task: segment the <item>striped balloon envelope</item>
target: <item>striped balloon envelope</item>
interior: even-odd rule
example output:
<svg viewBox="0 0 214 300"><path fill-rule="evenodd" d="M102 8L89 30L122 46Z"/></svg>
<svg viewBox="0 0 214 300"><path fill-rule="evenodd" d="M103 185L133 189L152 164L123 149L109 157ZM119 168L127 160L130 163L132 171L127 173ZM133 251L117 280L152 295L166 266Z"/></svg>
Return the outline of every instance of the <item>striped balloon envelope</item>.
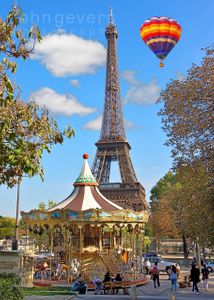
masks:
<svg viewBox="0 0 214 300"><path fill-rule="evenodd" d="M182 28L174 19L162 16L164 17L153 17L145 21L142 25L140 29L140 34L143 40L147 45L153 52L161 61L160 63L160 67L164 67L163 61L168 54L180 39L181 33Z"/></svg>

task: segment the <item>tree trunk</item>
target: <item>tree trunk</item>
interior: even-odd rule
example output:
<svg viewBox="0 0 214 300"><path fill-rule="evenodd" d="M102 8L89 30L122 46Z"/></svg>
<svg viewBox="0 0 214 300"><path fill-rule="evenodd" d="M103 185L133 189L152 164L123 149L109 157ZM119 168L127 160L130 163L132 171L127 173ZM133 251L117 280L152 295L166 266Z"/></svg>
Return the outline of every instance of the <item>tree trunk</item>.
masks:
<svg viewBox="0 0 214 300"><path fill-rule="evenodd" d="M183 233L182 237L183 241L183 251L185 263L185 266L188 266L188 254L187 243L185 235Z"/></svg>
<svg viewBox="0 0 214 300"><path fill-rule="evenodd" d="M203 251L202 249L203 253L203 262L205 265L206 261L206 256L205 247L203 245Z"/></svg>
<svg viewBox="0 0 214 300"><path fill-rule="evenodd" d="M200 249L200 245L198 244L198 240L197 238L196 245L196 257L198 266L201 271L201 262Z"/></svg>

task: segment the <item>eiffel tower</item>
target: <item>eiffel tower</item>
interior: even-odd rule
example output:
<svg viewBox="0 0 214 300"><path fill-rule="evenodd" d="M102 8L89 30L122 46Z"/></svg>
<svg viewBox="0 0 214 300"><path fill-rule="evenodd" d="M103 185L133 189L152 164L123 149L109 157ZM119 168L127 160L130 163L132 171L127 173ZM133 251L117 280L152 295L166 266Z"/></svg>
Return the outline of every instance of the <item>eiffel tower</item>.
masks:
<svg viewBox="0 0 214 300"><path fill-rule="evenodd" d="M119 81L116 42L118 35L117 29L112 19L112 13L110 10L110 21L106 28L105 35L107 39L107 53L106 74L105 91L104 110L100 138L96 144L97 149L95 158L92 167L92 171L99 185L99 189L106 198L125 208L131 208L137 211L144 210L148 210L148 205L145 199L145 189L138 181L132 163L129 152L131 148L126 139L124 125L120 95L120 85ZM111 162L118 161L121 179L122 183L110 183Z"/></svg>

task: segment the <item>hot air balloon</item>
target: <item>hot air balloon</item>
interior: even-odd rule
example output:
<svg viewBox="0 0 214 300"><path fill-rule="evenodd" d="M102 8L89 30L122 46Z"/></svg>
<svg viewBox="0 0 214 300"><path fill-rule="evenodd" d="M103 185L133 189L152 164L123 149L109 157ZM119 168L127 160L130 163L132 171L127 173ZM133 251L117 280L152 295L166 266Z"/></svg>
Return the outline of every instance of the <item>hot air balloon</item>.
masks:
<svg viewBox="0 0 214 300"><path fill-rule="evenodd" d="M153 52L160 60L160 67L164 67L163 61L168 54L180 39L181 33L182 28L174 19L166 17L153 17L150 19L145 21L142 25L140 29L140 34L143 40Z"/></svg>

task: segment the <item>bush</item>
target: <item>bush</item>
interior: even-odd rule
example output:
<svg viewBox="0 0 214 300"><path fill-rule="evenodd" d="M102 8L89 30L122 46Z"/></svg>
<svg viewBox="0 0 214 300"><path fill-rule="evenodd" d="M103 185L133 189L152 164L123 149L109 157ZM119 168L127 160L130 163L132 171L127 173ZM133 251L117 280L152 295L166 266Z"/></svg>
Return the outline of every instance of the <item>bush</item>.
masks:
<svg viewBox="0 0 214 300"><path fill-rule="evenodd" d="M23 294L23 290L20 284L20 279L14 274L10 274L2 273L4 274L0 274L0 299L3 300L21 300L24 298Z"/></svg>

